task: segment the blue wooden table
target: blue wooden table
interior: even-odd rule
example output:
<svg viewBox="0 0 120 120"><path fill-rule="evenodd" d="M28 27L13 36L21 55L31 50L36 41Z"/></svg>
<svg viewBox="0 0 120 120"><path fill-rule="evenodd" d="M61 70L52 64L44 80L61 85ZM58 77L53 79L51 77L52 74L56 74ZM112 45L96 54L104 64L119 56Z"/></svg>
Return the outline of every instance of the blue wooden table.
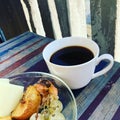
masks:
<svg viewBox="0 0 120 120"><path fill-rule="evenodd" d="M76 99L78 112L78 120L120 120L120 63L115 62L113 67L108 73L93 80L85 87L81 89L75 90L73 90ZM20 73L28 71L36 71L49 72L45 63L42 57L42 51L45 46L50 42L52 41L52 39L40 36L30 32L26 32L5 42L1 44L0 45L0 77L6 77Z"/></svg>

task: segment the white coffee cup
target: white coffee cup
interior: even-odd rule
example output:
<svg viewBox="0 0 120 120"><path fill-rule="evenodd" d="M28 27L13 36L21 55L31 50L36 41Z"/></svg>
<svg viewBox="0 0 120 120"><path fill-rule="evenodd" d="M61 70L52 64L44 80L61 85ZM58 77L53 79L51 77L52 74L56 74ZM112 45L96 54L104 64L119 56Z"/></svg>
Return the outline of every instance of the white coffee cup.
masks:
<svg viewBox="0 0 120 120"><path fill-rule="evenodd" d="M46 46L43 51L43 57L49 69L50 73L55 75L59 77L65 81L69 86L72 89L77 89L81 88L85 86L94 78L104 74L108 71L110 70L113 65L114 61L112 56L109 54L103 54L99 56L99 50L100 52L98 45L93 40L85 38L79 37L66 37L61 39L53 41ZM63 48L67 47L69 46L82 46L91 50L94 55L94 58L89 61L82 64L67 66L55 64L50 61L51 56L57 51ZM109 64L103 69L95 73L95 70L96 66L103 60L108 60L109 62Z"/></svg>

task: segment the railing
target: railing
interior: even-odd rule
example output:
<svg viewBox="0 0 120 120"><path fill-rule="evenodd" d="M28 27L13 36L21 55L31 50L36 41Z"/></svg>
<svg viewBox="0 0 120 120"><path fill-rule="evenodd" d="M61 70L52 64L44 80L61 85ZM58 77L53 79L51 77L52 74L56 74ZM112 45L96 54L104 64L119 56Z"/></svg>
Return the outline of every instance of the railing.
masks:
<svg viewBox="0 0 120 120"><path fill-rule="evenodd" d="M56 39L67 36L77 36L90 37L95 41L97 42L100 47L101 51L101 55L103 53L109 53L113 55L116 60L120 61L119 52L119 48L120 44L119 39L119 20L120 12L117 12L119 9L120 0L17 0L14 2L10 0L6 0L0 5L0 9L4 9L3 7L3 3L6 7L5 9L9 11L9 15L11 15L13 19L6 18L9 20L7 24L4 28L9 26L9 32L8 33L6 28L4 31L8 34L6 35L12 35L9 33L13 33L14 35L18 35L18 33L21 33L26 30L29 30L41 35L49 37ZM86 2L90 2L89 6L91 10L90 12L91 18L91 23L88 33L88 25L86 21ZM5 5L5 2L7 2L7 4ZM10 31L11 27L12 31ZM2 23L0 26L3 25ZM11 20L12 22L9 21ZM14 27L11 26L13 25Z"/></svg>
<svg viewBox="0 0 120 120"><path fill-rule="evenodd" d="M86 9L85 2L88 2L88 0L38 0L23 0L25 1L21 1L24 11L29 27L30 30L42 35L45 36L51 37L56 39L67 36L80 36L87 37L87 33L86 14ZM114 56L115 30L116 10L116 0L90 0L91 15L92 35L92 39L96 41L99 45L101 49L101 53L106 53L106 52L110 53Z"/></svg>
<svg viewBox="0 0 120 120"><path fill-rule="evenodd" d="M21 1L24 11L27 21L29 28L32 31L34 31L41 35L50 37L55 38L60 38L64 36L76 35L85 36L87 35L86 30L86 23L85 8L85 4L84 0L23 0L25 1Z"/></svg>

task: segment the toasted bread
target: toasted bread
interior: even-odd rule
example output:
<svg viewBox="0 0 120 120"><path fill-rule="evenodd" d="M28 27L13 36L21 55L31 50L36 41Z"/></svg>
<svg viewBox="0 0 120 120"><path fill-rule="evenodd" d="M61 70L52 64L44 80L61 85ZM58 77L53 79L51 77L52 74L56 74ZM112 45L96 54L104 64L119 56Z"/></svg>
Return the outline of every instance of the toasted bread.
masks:
<svg viewBox="0 0 120 120"><path fill-rule="evenodd" d="M15 109L13 111L11 115L13 119L21 120L25 120L29 118L32 114L38 111L38 108L41 103L41 97L39 93L34 86L31 86L27 87L27 88L24 94L22 99Z"/></svg>

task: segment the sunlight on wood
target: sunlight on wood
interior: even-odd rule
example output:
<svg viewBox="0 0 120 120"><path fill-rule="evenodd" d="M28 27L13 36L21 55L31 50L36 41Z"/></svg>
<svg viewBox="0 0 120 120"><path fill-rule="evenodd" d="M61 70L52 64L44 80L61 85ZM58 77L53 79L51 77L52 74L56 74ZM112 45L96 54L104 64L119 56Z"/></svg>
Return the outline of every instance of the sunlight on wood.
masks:
<svg viewBox="0 0 120 120"><path fill-rule="evenodd" d="M57 13L55 4L54 0L48 0L48 3L51 17L53 29L54 31L55 39L59 39L63 37L62 36L59 22L58 18L58 14Z"/></svg>
<svg viewBox="0 0 120 120"><path fill-rule="evenodd" d="M26 20L27 23L30 31L32 32L32 27L31 26L29 13L27 8L26 7L25 3L22 1L24 0L20 0L21 4L22 5L25 16Z"/></svg>
<svg viewBox="0 0 120 120"><path fill-rule="evenodd" d="M75 0L77 1L73 0L67 0L68 10L69 20L71 32L72 37L73 36L78 36L87 37L87 28L86 21L85 6L85 1L83 0Z"/></svg>
<svg viewBox="0 0 120 120"><path fill-rule="evenodd" d="M29 4L31 9L31 13L32 17L31 15L33 22L37 35L38 34L45 36L45 34L42 21L41 16L39 9L38 4L36 0L29 0ZM27 22L30 29L31 31L31 27L29 23L30 21L30 19L27 19L31 16L28 16L28 12L26 6L22 3L24 3L23 0L21 0L21 2L23 6L23 10L26 10L24 11L26 18Z"/></svg>
<svg viewBox="0 0 120 120"><path fill-rule="evenodd" d="M115 56L114 56L116 61L120 62L120 39L119 41L120 37L120 0L117 0L117 16L116 25L116 29L115 42L115 53L114 51Z"/></svg>

